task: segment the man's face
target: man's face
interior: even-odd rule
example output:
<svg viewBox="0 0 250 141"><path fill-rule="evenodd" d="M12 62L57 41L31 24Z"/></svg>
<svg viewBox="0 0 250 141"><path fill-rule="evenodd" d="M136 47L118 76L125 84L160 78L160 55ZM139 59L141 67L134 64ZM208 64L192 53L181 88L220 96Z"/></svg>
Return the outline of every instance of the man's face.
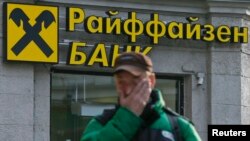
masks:
<svg viewBox="0 0 250 141"><path fill-rule="evenodd" d="M115 82L117 91L119 95L124 94L125 97L129 95L131 91L142 79L146 79L151 82L150 78L147 74L146 72L142 72L141 75L137 76L135 76L130 73L126 71L122 71L114 75L115 77ZM149 86L152 88L153 85Z"/></svg>

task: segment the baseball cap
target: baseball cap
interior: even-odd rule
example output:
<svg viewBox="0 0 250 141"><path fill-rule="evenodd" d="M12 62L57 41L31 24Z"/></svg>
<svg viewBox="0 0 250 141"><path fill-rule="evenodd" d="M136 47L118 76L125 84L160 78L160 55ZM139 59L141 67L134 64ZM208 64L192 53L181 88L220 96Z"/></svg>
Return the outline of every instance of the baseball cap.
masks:
<svg viewBox="0 0 250 141"><path fill-rule="evenodd" d="M139 76L141 73L146 71L153 72L153 65L151 59L147 56L141 53L130 52L128 53L126 52L121 54L116 58L115 63L115 67L114 65L115 70L114 73L117 73L121 71L125 71L129 72L133 75L135 76Z"/></svg>

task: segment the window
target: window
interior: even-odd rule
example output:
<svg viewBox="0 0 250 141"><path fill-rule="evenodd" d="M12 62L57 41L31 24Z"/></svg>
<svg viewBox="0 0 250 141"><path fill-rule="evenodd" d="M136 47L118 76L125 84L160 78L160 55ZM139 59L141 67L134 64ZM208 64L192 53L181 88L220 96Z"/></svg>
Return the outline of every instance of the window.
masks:
<svg viewBox="0 0 250 141"><path fill-rule="evenodd" d="M76 141L80 140L83 131L87 124L93 116L97 115L102 113L103 109L115 107L114 106L117 102L117 96L112 75L96 75L85 73L87 74L76 74L56 73L52 73L51 78L51 118L50 117L51 132L50 141ZM176 111L182 113L183 104L182 95L182 91L183 87L181 79L171 79L160 77L157 81L156 87L162 91L163 95L166 105L170 107Z"/></svg>

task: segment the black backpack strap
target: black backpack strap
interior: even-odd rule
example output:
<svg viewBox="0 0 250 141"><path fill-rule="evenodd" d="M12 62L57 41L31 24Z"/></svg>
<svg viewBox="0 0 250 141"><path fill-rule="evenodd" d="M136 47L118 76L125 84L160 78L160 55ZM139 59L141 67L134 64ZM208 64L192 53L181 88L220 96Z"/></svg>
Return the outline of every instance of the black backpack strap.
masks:
<svg viewBox="0 0 250 141"><path fill-rule="evenodd" d="M118 109L105 109L102 114L103 115L96 116L95 119L103 125L104 125L113 117L117 110Z"/></svg>
<svg viewBox="0 0 250 141"><path fill-rule="evenodd" d="M178 117L174 116L167 114L169 120L172 127L174 137L175 141L181 141L180 129L177 122L177 118Z"/></svg>
<svg viewBox="0 0 250 141"><path fill-rule="evenodd" d="M168 108L164 108L164 112L165 111L168 118L170 122L172 128L175 141L182 141L182 139L179 126L177 121L179 114L175 112Z"/></svg>

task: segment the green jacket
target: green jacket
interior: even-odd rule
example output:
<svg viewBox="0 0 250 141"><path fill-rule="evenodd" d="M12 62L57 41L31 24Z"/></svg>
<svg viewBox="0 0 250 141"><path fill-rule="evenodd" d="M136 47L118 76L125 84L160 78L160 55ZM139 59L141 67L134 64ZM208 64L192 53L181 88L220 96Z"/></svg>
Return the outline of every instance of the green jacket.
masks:
<svg viewBox="0 0 250 141"><path fill-rule="evenodd" d="M154 89L151 95L151 101L149 102L144 110L143 114L139 117L134 114L129 110L123 107L118 107L114 110L104 112L102 115L95 118L90 121L85 130L82 136L81 141L174 141L170 122L166 114L163 109L165 104L160 91ZM202 141L193 125L187 120L180 115L177 120L180 130L181 135L184 141Z"/></svg>

